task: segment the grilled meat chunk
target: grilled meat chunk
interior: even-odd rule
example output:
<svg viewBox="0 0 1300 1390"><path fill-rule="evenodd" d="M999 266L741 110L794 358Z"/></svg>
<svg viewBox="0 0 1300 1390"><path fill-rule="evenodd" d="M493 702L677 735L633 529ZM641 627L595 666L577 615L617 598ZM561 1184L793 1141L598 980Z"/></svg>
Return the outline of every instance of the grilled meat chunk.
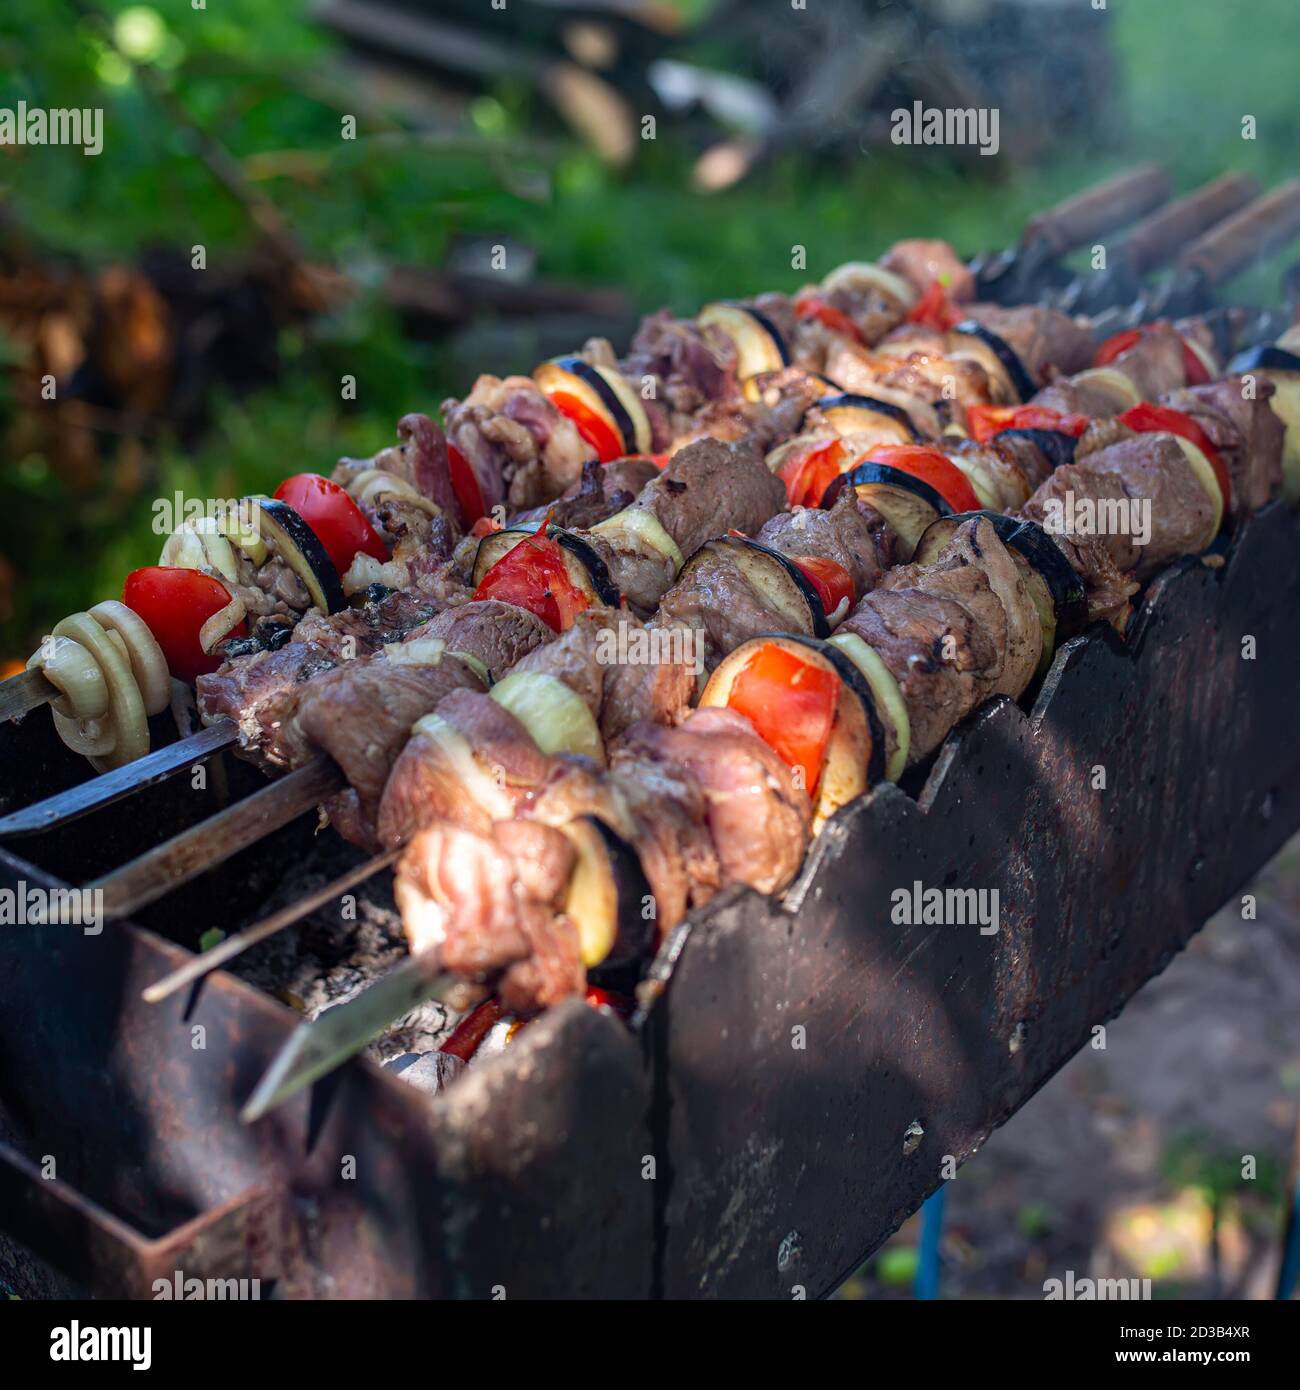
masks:
<svg viewBox="0 0 1300 1390"><path fill-rule="evenodd" d="M993 693L1020 694L1031 678L1041 652L1041 631L1035 609L1012 560L989 522L981 517L960 526L933 566L899 566L883 576L879 587L860 602L841 629L856 634L876 650L897 681L908 712L911 729L910 763L922 760L938 746L950 729Z"/></svg>
<svg viewBox="0 0 1300 1390"><path fill-rule="evenodd" d="M702 440L679 451L663 471L643 489L634 505L650 512L672 538L683 555L689 555L708 539L732 528L751 536L786 504L784 486L768 469L758 451L710 439Z"/></svg>
<svg viewBox="0 0 1300 1390"><path fill-rule="evenodd" d="M760 454L746 447L707 438L679 449L667 466L645 486L628 512L644 512L663 529L682 555L687 557L707 539L733 528L752 534L785 505L785 486L767 469ZM674 561L632 528L596 530L586 536L609 568L614 583L635 611L648 617L674 580Z"/></svg>
<svg viewBox="0 0 1300 1390"><path fill-rule="evenodd" d="M466 653L484 664L493 681L501 679L514 665L534 649L551 641L555 635L550 626L528 610L497 600L472 600L445 610L410 632L408 640L441 639L449 651Z"/></svg>
<svg viewBox="0 0 1300 1390"><path fill-rule="evenodd" d="M883 528L887 525L872 508L858 499L852 489L845 489L832 507L826 510L801 508L778 514L763 525L755 539L789 557L812 556L834 561L849 573L853 581L855 595L859 596L873 587L892 556L879 553L884 546Z"/></svg>
<svg viewBox="0 0 1300 1390"><path fill-rule="evenodd" d="M448 439L473 467L486 507L504 503L514 510L537 506L557 497L579 480L584 462L591 457L591 450L570 420L560 413L528 377L499 378L484 374L463 401L447 400L443 407Z"/></svg>
<svg viewBox="0 0 1300 1390"><path fill-rule="evenodd" d="M652 460L631 458L604 465L591 458L584 463L581 478L556 501L523 512L512 518L511 524L518 525L549 519L556 526L575 529L594 526L632 503L640 489L659 472Z"/></svg>
<svg viewBox="0 0 1300 1390"><path fill-rule="evenodd" d="M541 752L523 724L489 695L459 689L442 701L431 717L421 720L397 758L384 788L378 815L378 839L386 848L405 843L419 829L437 819L483 831L495 820L512 818L528 796L540 788L551 771L553 760Z"/></svg>
<svg viewBox="0 0 1300 1390"><path fill-rule="evenodd" d="M460 515L450 478L446 437L435 421L423 414L412 413L402 417L397 426L399 444L385 448L371 458L362 460L341 459L331 477L345 487L362 472L373 469L388 473L409 484L422 497L434 503L443 514L460 522Z"/></svg>
<svg viewBox="0 0 1300 1390"><path fill-rule="evenodd" d="M1056 309L1034 305L1008 307L976 303L965 312L969 318L982 324L1006 343L1017 355L1032 379L1038 382L1049 380L1056 375L1070 375L1087 367L1092 359L1094 348L1090 328L1085 320L1077 320Z"/></svg>
<svg viewBox="0 0 1300 1390"><path fill-rule="evenodd" d="M303 687L294 714L282 729L280 741L294 763L301 763L320 749L341 767L350 786L339 809L349 838L370 848L376 841L376 824L382 795L394 763L405 746L418 719L433 711L452 690L482 691L482 681L468 664L453 654L444 654L435 666L397 665L382 659L336 667Z"/></svg>
<svg viewBox="0 0 1300 1390"><path fill-rule="evenodd" d="M1262 507L1281 491L1282 459L1285 426L1268 403L1277 389L1272 382L1259 378L1248 398L1243 378L1236 376L1205 385L1169 392L1163 399L1164 403L1191 416L1201 425L1228 468L1231 484L1232 517L1240 518Z"/></svg>
<svg viewBox="0 0 1300 1390"><path fill-rule="evenodd" d="M666 409L650 413L655 431L654 448L663 449L677 432L682 417L692 417L704 406L713 401L733 399L739 396L734 345L722 331L687 320L676 319L666 308L644 319L630 346L629 353L622 366L623 373L637 390L646 376L658 383L654 399Z"/></svg>
<svg viewBox="0 0 1300 1390"><path fill-rule="evenodd" d="M395 894L413 953L436 947L446 967L469 977L484 977L503 971L498 991L506 1009L527 1013L583 991L585 977L576 929L561 911L563 898L575 854L563 832L535 822L505 822L481 832L439 822L417 835L401 858L396 877Z"/></svg>
<svg viewBox="0 0 1300 1390"><path fill-rule="evenodd" d="M881 265L906 279L921 295L936 281L942 284L949 299L960 302L970 301L974 298L976 287L973 274L948 243L940 239L913 238L896 241L880 259Z"/></svg>
<svg viewBox="0 0 1300 1390"><path fill-rule="evenodd" d="M791 630L791 620L784 607L742 568L735 553L724 547L711 548L695 560L686 576L664 595L657 613L648 626L652 629L683 628L694 633L704 671L711 672L725 656L748 639L766 632ZM812 616L805 611L805 625L798 630L805 635L812 635Z"/></svg>
<svg viewBox="0 0 1300 1390"><path fill-rule="evenodd" d="M762 893L779 892L791 882L802 861L811 827L812 811L807 792L796 785L791 770L755 732L747 719L729 709L697 709L676 729L640 722L625 733L621 750L636 759L652 762L693 779L703 791L708 829L717 854L722 883L743 883Z"/></svg>
<svg viewBox="0 0 1300 1390"><path fill-rule="evenodd" d="M1151 433L1134 436L1060 468L1038 488L1021 512L1050 530L1073 536L1094 536L1105 548L1117 570L1146 578L1171 559L1203 550L1213 539L1214 505L1176 440L1171 435Z"/></svg>
<svg viewBox="0 0 1300 1390"><path fill-rule="evenodd" d="M291 751L279 742L280 729L291 718L302 690L310 680L338 666L338 658L316 643L294 641L276 650L267 650L225 661L217 672L199 676L196 687L198 710L207 725L227 717L238 724L241 753L266 767L284 768L290 765Z"/></svg>

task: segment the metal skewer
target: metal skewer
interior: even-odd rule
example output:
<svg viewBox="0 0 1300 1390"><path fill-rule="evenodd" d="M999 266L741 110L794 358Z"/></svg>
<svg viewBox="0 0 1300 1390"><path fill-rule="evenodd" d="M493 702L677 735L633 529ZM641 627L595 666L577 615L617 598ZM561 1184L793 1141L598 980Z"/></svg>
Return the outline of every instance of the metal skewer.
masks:
<svg viewBox="0 0 1300 1390"><path fill-rule="evenodd" d="M60 692L44 675L40 670L29 670L0 682L0 723L18 718L35 709L58 698Z"/></svg>
<svg viewBox="0 0 1300 1390"><path fill-rule="evenodd" d="M126 764L0 819L0 838L27 836L69 823L91 812L108 806L146 787L160 782L237 742L239 730L233 721L223 721Z"/></svg>
<svg viewBox="0 0 1300 1390"><path fill-rule="evenodd" d="M126 916L219 864L303 814L346 785L342 772L328 759L321 757L179 834L114 871L86 885L89 890L102 890L104 916L111 918Z"/></svg>
<svg viewBox="0 0 1300 1390"><path fill-rule="evenodd" d="M252 1123L361 1051L372 1039L395 1020L427 1001L445 1002L455 994L457 1007L469 1008L488 994L486 986L467 985L463 978L443 970L436 950L414 955L350 999L327 1010L296 1028L256 1087L239 1116L244 1123Z"/></svg>
<svg viewBox="0 0 1300 1390"><path fill-rule="evenodd" d="M227 938L209 950L203 952L142 991L142 998L149 1003L158 1003L224 965L249 949L305 917L394 862L400 853L399 847L352 869L303 898L290 904L257 923Z"/></svg>

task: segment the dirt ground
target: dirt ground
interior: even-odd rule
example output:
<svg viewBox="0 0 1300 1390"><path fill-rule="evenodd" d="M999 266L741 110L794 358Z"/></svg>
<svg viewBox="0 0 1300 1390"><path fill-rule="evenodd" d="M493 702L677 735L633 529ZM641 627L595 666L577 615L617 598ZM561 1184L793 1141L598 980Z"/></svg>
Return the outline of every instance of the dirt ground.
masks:
<svg viewBox="0 0 1300 1390"><path fill-rule="evenodd" d="M940 1296L1041 1298L1047 1278L1150 1277L1153 1297L1272 1298L1279 1257L1288 1165L1300 1110L1300 840L1297 836L1247 890L1257 897L1257 919L1244 921L1239 900L1223 909L1161 976L1149 983L1108 1028L1105 1049L1081 1051L948 1184ZM910 1296L920 1225L914 1217L836 1296L849 1298Z"/></svg>

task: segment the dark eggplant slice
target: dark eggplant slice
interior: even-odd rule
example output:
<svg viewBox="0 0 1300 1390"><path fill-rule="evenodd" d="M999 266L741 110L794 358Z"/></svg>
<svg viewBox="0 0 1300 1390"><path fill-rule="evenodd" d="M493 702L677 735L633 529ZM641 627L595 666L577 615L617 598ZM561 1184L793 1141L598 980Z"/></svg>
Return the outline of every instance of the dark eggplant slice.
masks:
<svg viewBox="0 0 1300 1390"><path fill-rule="evenodd" d="M822 508L831 508L843 489L851 487L890 524L900 540L900 561L908 560L925 530L938 518L950 516L953 511L934 488L909 474L884 464L862 463L832 481L822 500Z"/></svg>
<svg viewBox="0 0 1300 1390"><path fill-rule="evenodd" d="M490 533L482 537L475 552L475 557L471 575L473 587L477 588L489 569L526 536L536 534L540 526L540 522L527 522Z"/></svg>
<svg viewBox="0 0 1300 1390"><path fill-rule="evenodd" d="M1300 356L1274 344L1264 344L1247 349L1234 357L1227 369L1227 374L1234 375L1259 371L1273 371L1300 372Z"/></svg>
<svg viewBox="0 0 1300 1390"><path fill-rule="evenodd" d="M1042 579L1051 599L1055 621L1053 650L1081 632L1088 626L1088 611L1086 590L1082 580L1047 532L1038 522L1022 519L1019 529L1011 535L1010 546L1013 552L1023 556ZM1049 665L1051 653L1045 640L1045 649Z"/></svg>
<svg viewBox="0 0 1300 1390"><path fill-rule="evenodd" d="M570 390L616 429L628 454L648 451L650 442L649 423L638 398L616 375L577 356L564 356L542 364L534 371L534 378L545 394L552 389Z"/></svg>
<svg viewBox="0 0 1300 1390"><path fill-rule="evenodd" d="M718 301L705 306L699 313L698 321L701 325L717 327L731 339L737 349L737 375L741 380L766 372L779 370L790 364L790 354L781 333L765 315L751 306L734 301Z"/></svg>
<svg viewBox="0 0 1300 1390"><path fill-rule="evenodd" d="M617 608L621 601L621 595L609 572L608 567L593 546L577 533L551 526L546 533L578 562L568 565L571 577L602 606ZM488 571L494 565L527 536L536 535L540 526L540 522L531 522L494 532L482 538L476 551L472 574L473 585L476 589Z"/></svg>
<svg viewBox="0 0 1300 1390"><path fill-rule="evenodd" d="M593 980L606 978L644 958L653 947L656 927L654 916L645 911L653 896L636 851L597 816L583 816L560 827L575 849L577 857L567 890L565 911L579 933L583 962Z"/></svg>
<svg viewBox="0 0 1300 1390"><path fill-rule="evenodd" d="M327 614L334 614L348 605L338 573L323 545L303 518L285 502L272 499L257 499L255 503L260 512L262 535L273 552L278 555L303 582L315 606Z"/></svg>
<svg viewBox="0 0 1300 1390"><path fill-rule="evenodd" d="M728 656L714 672L700 698L700 706L728 706L734 684L756 651L770 645L797 649L796 654L828 668L840 679L840 694L820 777L816 787L809 790L814 802L814 834L836 810L885 779L886 745L884 730L872 690L863 672L841 649L828 642L795 634L766 634L751 639Z"/></svg>
<svg viewBox="0 0 1300 1390"><path fill-rule="evenodd" d="M708 540L688 558L677 579L678 586L688 582L692 569L707 555L724 554L735 564L745 578L771 606L786 617L792 632L798 632L804 618L814 637L823 638L829 635L830 627L818 593L794 561L774 549L746 537L729 535Z"/></svg>
<svg viewBox="0 0 1300 1390"><path fill-rule="evenodd" d="M1008 437L1021 437L1034 445L1046 458L1052 470L1067 464L1073 463L1078 440L1075 436L1057 431L1038 429L1011 429L998 432L989 442L990 446L996 446L998 440Z"/></svg>
<svg viewBox="0 0 1300 1390"><path fill-rule="evenodd" d="M920 540L913 558L915 563L932 565L960 525L979 516L988 520L1017 563L1039 615L1042 637L1042 652L1037 674L1043 675L1050 665L1056 648L1087 626L1087 596L1081 579L1039 523L989 511L974 511L941 518L930 526Z"/></svg>
<svg viewBox="0 0 1300 1390"><path fill-rule="evenodd" d="M621 602L621 594L611 576L607 566L596 550L582 537L573 532L551 527L550 535L567 551L579 561L589 581L590 590L598 602L604 607L617 608Z"/></svg>
<svg viewBox="0 0 1300 1390"><path fill-rule="evenodd" d="M879 428L879 417L883 417L903 431L904 437L896 441L900 443L920 442L922 437L908 412L894 403L863 395L850 393L824 397L815 402L815 408L820 411L827 424L844 436Z"/></svg>
<svg viewBox="0 0 1300 1390"><path fill-rule="evenodd" d="M977 321L965 320L951 331L978 339L995 355L1005 371L1021 403L1027 402L1035 393L1037 388L1020 358L1005 340Z"/></svg>

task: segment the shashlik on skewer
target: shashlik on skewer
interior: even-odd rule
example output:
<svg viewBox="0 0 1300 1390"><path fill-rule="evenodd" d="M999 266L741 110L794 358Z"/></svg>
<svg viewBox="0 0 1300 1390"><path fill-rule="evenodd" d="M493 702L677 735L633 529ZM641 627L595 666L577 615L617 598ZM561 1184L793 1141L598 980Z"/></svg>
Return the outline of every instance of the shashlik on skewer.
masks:
<svg viewBox="0 0 1300 1390"><path fill-rule="evenodd" d="M1024 393L1023 379L1017 381L1017 374L1012 368L1015 358L991 345L980 332L968 331L955 335L959 345L964 348L966 360L984 358L983 371L992 384L991 393L1008 395L1007 382L1020 394ZM1020 315L1018 319L1004 314L998 324L1005 328L1008 323L1014 323L1023 328L1028 324L1033 330L1025 340L1031 344L1037 339L1050 338L1050 333L1043 334L1044 322L1040 316L1035 323L1035 315ZM736 328L737 347L746 346L752 351L763 349L760 337L756 349L754 341L746 341L746 325L752 322L763 328L762 311L755 315L741 309L739 324ZM927 345L930 349L929 353L921 352L922 356L934 357L934 344L931 340ZM1004 369L1005 381L999 383L999 368ZM972 351L972 344L979 344L982 351ZM371 473L384 473L384 469L370 469ZM1005 340L1000 340L1002 347L1006 347ZM1046 326L1050 328L1052 323L1048 319ZM823 321L814 315L818 324ZM956 355L953 360L962 360ZM368 470L361 469L362 475ZM948 346L946 339L943 347ZM378 557L370 556L373 561Z"/></svg>
<svg viewBox="0 0 1300 1390"><path fill-rule="evenodd" d="M484 378L465 402L446 404L450 443L426 416L409 416L400 423L401 445L363 462L344 461L332 481L301 475L284 483L273 499L253 499L251 514L180 529L163 548L164 566L194 568L197 573L136 572L127 593L161 640L135 663L155 672L161 652L175 676L189 680L212 664L212 647L223 638L271 643L284 639L281 627L310 604L327 614L376 581L401 589L417 584L438 599L456 537L501 501L545 503L561 492L592 492L584 467L593 449L601 461L659 446L709 431L771 442L787 432L808 402L777 389L774 403L743 398L765 369L786 369L806 387L829 358L853 372L852 354L911 315L926 353L894 335L898 366L874 374L875 390L931 418L924 397L889 384L918 378L947 395L952 380L977 393L984 386L999 400L1021 397L1039 366L1065 370L1087 335L1063 315L978 306L946 336L947 357L937 354L933 334L952 325L951 302L972 290L971 276L942 242L904 242L875 264L846 265L802 294L707 306L696 321L649 320L622 364L605 344L591 343L583 354L542 364L533 380ZM32 661L62 683L61 715L74 742L111 767L139 755L148 737L140 702L119 698L105 717L106 687L72 708L67 690L82 691L93 661L64 636L56 652L45 648ZM255 637L244 638L248 620L256 622Z"/></svg>
<svg viewBox="0 0 1300 1390"><path fill-rule="evenodd" d="M623 914L634 913L637 897L617 894L620 882L638 882L625 860L630 851L643 861L636 822L621 821L614 862L605 831L587 841L606 868L598 873L573 850L575 819L561 822L562 839L533 828L466 827L455 818L428 825L411 839L398 867L398 894L412 947L477 976L496 976L506 1004L527 1010L552 1001L552 991L576 992L580 964L598 966L606 944L623 940ZM922 561L890 571L843 624L837 638L846 656L859 644L888 666L921 757L990 693L1019 696L1033 678L1048 625L1027 580L1045 576L1015 544L1016 531L1035 535L1039 551L1061 559L1044 533L998 516L938 521L920 548ZM763 731L769 703L761 697L749 707L750 718L726 729L702 722L737 713L736 687L756 677L774 704L785 695L784 717L767 718L766 740L795 776L777 802L790 812L795 793L825 782L832 768L850 760L829 756L842 707L882 708L840 663L816 648L783 636L755 638L724 662L705 691L704 708L675 730L635 725L623 744L639 752L677 740ZM1220 425L1237 430L1238 477L1254 477L1266 493L1280 481L1281 427L1258 398L1243 421L1220 413ZM1207 508L1221 521L1226 500L1214 471L1193 469L1173 435L1163 441L1159 468L1136 455L1119 457L1124 441L1097 450L1110 455L1106 472L1142 487L1150 472L1180 473L1202 489L1193 509ZM727 778L728 759L738 756L718 741L700 760L678 746L674 762L723 780L705 791L705 821L717 853L734 821L712 814L719 805L733 813L737 785L774 796L771 780ZM555 779L560 792L542 790L515 819L593 816L606 828L618 813L595 792L591 778L566 771ZM635 770L618 779L619 748L597 786L613 782L613 807L624 805ZM478 915L486 882L496 885L489 931ZM695 889L717 886L708 857L688 861L705 865ZM873 744L858 737L841 742L866 762ZM784 845L798 843L802 859L803 838L787 823L780 829ZM539 933L537 920L549 909L555 930ZM574 886L595 881L604 890L592 898ZM500 885L513 867L515 891L503 895ZM276 1095L282 1099L293 1079L281 1075ZM655 809L674 803L659 786ZM754 846L740 862L754 873ZM574 803L570 789L576 783L587 794Z"/></svg>

